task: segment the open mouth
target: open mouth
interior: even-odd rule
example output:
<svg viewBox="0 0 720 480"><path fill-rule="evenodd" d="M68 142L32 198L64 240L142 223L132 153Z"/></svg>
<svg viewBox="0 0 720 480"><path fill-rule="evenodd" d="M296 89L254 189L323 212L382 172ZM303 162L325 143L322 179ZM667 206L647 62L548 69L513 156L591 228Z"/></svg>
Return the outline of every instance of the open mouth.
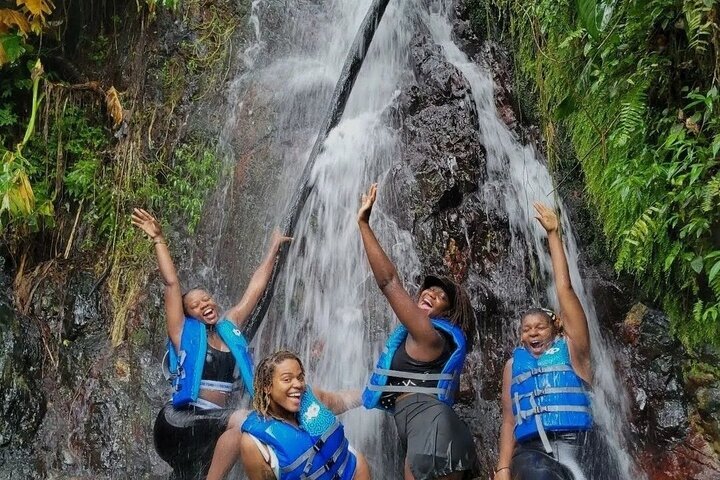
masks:
<svg viewBox="0 0 720 480"><path fill-rule="evenodd" d="M202 315L204 320L209 321L215 320L217 316L214 308L210 307L208 307L202 311Z"/></svg>
<svg viewBox="0 0 720 480"><path fill-rule="evenodd" d="M533 349L536 350L542 348L544 344L545 343L539 340L535 340L537 341L533 341L529 342L529 346Z"/></svg>
<svg viewBox="0 0 720 480"><path fill-rule="evenodd" d="M423 299L422 299L419 306L423 309L426 310L430 310L433 308L433 304L426 298L425 298Z"/></svg>
<svg viewBox="0 0 720 480"><path fill-rule="evenodd" d="M302 393L304 392L300 391L294 391L290 393L289 392L288 396L294 404L300 405L301 401Z"/></svg>

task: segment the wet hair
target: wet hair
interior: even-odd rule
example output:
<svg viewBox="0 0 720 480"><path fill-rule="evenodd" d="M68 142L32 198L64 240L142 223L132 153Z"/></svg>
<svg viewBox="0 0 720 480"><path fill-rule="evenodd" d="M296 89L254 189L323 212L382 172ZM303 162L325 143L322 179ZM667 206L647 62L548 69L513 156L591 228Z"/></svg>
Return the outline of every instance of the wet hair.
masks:
<svg viewBox="0 0 720 480"><path fill-rule="evenodd" d="M270 402L270 395L266 392L272 385L273 377L276 367L285 360L294 360L298 362L303 373L304 373L304 367L300 359L295 353L285 350L280 350L264 358L256 368L253 382L254 392L255 393L252 405L255 410L264 417L270 416L269 412Z"/></svg>
<svg viewBox="0 0 720 480"><path fill-rule="evenodd" d="M563 332L562 325L558 316L553 310L547 308L541 307L531 307L523 312L521 316L521 325L525 318L531 315L540 315L544 317L552 327L557 335Z"/></svg>

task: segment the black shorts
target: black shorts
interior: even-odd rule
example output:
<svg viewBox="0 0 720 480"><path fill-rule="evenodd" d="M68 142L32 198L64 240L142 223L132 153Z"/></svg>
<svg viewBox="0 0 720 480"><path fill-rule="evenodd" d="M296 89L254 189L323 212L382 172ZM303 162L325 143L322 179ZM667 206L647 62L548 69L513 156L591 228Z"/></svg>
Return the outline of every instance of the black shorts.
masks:
<svg viewBox="0 0 720 480"><path fill-rule="evenodd" d="M468 428L451 407L434 397L422 394L413 394L396 401L394 417L403 448L406 452L406 458L415 480L430 480L457 472L466 472L465 478L470 478L476 465L476 455L474 441Z"/></svg>
<svg viewBox="0 0 720 480"><path fill-rule="evenodd" d="M595 430L585 432L547 433L553 450L552 455L547 453L540 439L535 439L516 444L511 463L512 480L577 480L573 470L580 471L586 480L620 480L621 476L617 467L599 435Z"/></svg>
<svg viewBox="0 0 720 480"><path fill-rule="evenodd" d="M173 478L180 480L192 480L204 478L209 467L217 440L226 430L230 417L235 410L228 408L205 410L190 406L177 409L169 402L160 411L157 416L154 427L154 441L156 450L161 458L171 466L174 471Z"/></svg>

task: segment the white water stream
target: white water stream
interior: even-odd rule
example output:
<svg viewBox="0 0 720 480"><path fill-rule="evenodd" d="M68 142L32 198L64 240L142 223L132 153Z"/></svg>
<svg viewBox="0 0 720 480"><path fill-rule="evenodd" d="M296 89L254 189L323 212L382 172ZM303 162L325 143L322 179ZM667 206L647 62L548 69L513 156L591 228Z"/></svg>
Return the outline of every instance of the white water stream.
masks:
<svg viewBox="0 0 720 480"><path fill-rule="evenodd" d="M536 257L539 279L552 306L557 306L543 231L533 219L532 203L537 200L555 205L552 179L538 154L530 146L523 146L499 118L493 98L494 85L491 74L469 60L453 41L446 2L432 2L431 12L424 11L426 1L392 0L378 29L340 124L330 135L313 171L314 189L299 220L286 266L277 288L275 302L255 342L258 357L282 347L297 351L307 364L309 382L327 389L360 388L395 320L372 278L360 242L355 219L361 193L374 181L380 182L379 201L373 213L373 228L411 290L422 272L410 233L399 228L383 210L384 199L394 195L382 182L403 146L384 116L406 79L413 75L407 61L408 45L416 31L419 16L444 50L447 60L456 66L469 82L478 112L481 138L487 152L488 179L483 186L488 209L506 212L513 233L511 251L522 252L531 249ZM313 2L290 0L284 2L294 17L286 31L283 53L272 59L261 59L266 40L261 20L263 7L277 5L277 0L255 0L252 4L256 43L243 54L254 81L275 97L277 136L273 148L285 163L276 197L266 203L271 206L286 201L306 160L349 47L371 0L329 0ZM628 406L613 367L613 355L600 333L592 299L585 292L577 265L577 245L567 218L563 215L564 236L573 282L587 312L591 328L596 376L595 415L627 479L640 479L625 446L622 430L617 427L627 416ZM397 442L390 416L358 409L342 417L353 446L366 453L377 478L395 478L390 472L400 464ZM238 97L230 96L238 105L227 122L233 128L241 120L235 115L248 115ZM491 443L496 432L486 432ZM516 325L506 331L517 332Z"/></svg>

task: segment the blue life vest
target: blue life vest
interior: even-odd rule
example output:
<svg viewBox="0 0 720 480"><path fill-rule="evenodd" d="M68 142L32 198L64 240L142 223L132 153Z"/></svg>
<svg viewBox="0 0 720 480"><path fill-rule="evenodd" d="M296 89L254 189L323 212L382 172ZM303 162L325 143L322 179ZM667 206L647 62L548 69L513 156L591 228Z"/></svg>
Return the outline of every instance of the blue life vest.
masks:
<svg viewBox="0 0 720 480"><path fill-rule="evenodd" d="M590 393L585 382L573 371L566 339L558 338L543 354L536 358L524 347L516 348L513 353L512 370L511 395L513 413L516 419L514 432L516 439L520 442L540 436L547 453L553 452L545 431L558 432L581 431L589 430L592 426L591 405Z"/></svg>
<svg viewBox="0 0 720 480"><path fill-rule="evenodd" d="M354 475L357 461L355 455L349 451L349 444L344 434L344 427L330 410L316 399L308 386L303 395L298 415L299 427L295 426L272 417L264 417L257 412L252 411L241 427L242 431L250 434L266 445L273 449L278 459L280 470L279 480L351 480Z"/></svg>
<svg viewBox="0 0 720 480"><path fill-rule="evenodd" d="M184 321L179 352L176 352L172 342L168 341L167 352L169 374L174 388L172 399L173 406L181 407L197 401L199 393L201 387L228 392L232 390L232 384L203 380L202 376L207 348L207 333L205 324L191 317L186 317ZM241 332L235 325L227 319L223 319L215 325L217 333L232 353L246 390L252 396L253 394L253 362L248 349L248 344Z"/></svg>
<svg viewBox="0 0 720 480"><path fill-rule="evenodd" d="M362 395L363 404L367 409L376 408L384 409L380 402L383 392L414 393L422 393L432 395L436 395L439 400L451 406L454 404L454 396L459 384L459 380L464 364L466 353L466 340L463 332L458 326L443 319L433 318L432 323L435 329L445 332L451 336L455 347L450 357L439 374L425 374L390 370L391 364L396 351L408 336L408 329L402 325L398 326L391 334ZM437 380L437 387L429 387L388 385L388 377L426 381Z"/></svg>

